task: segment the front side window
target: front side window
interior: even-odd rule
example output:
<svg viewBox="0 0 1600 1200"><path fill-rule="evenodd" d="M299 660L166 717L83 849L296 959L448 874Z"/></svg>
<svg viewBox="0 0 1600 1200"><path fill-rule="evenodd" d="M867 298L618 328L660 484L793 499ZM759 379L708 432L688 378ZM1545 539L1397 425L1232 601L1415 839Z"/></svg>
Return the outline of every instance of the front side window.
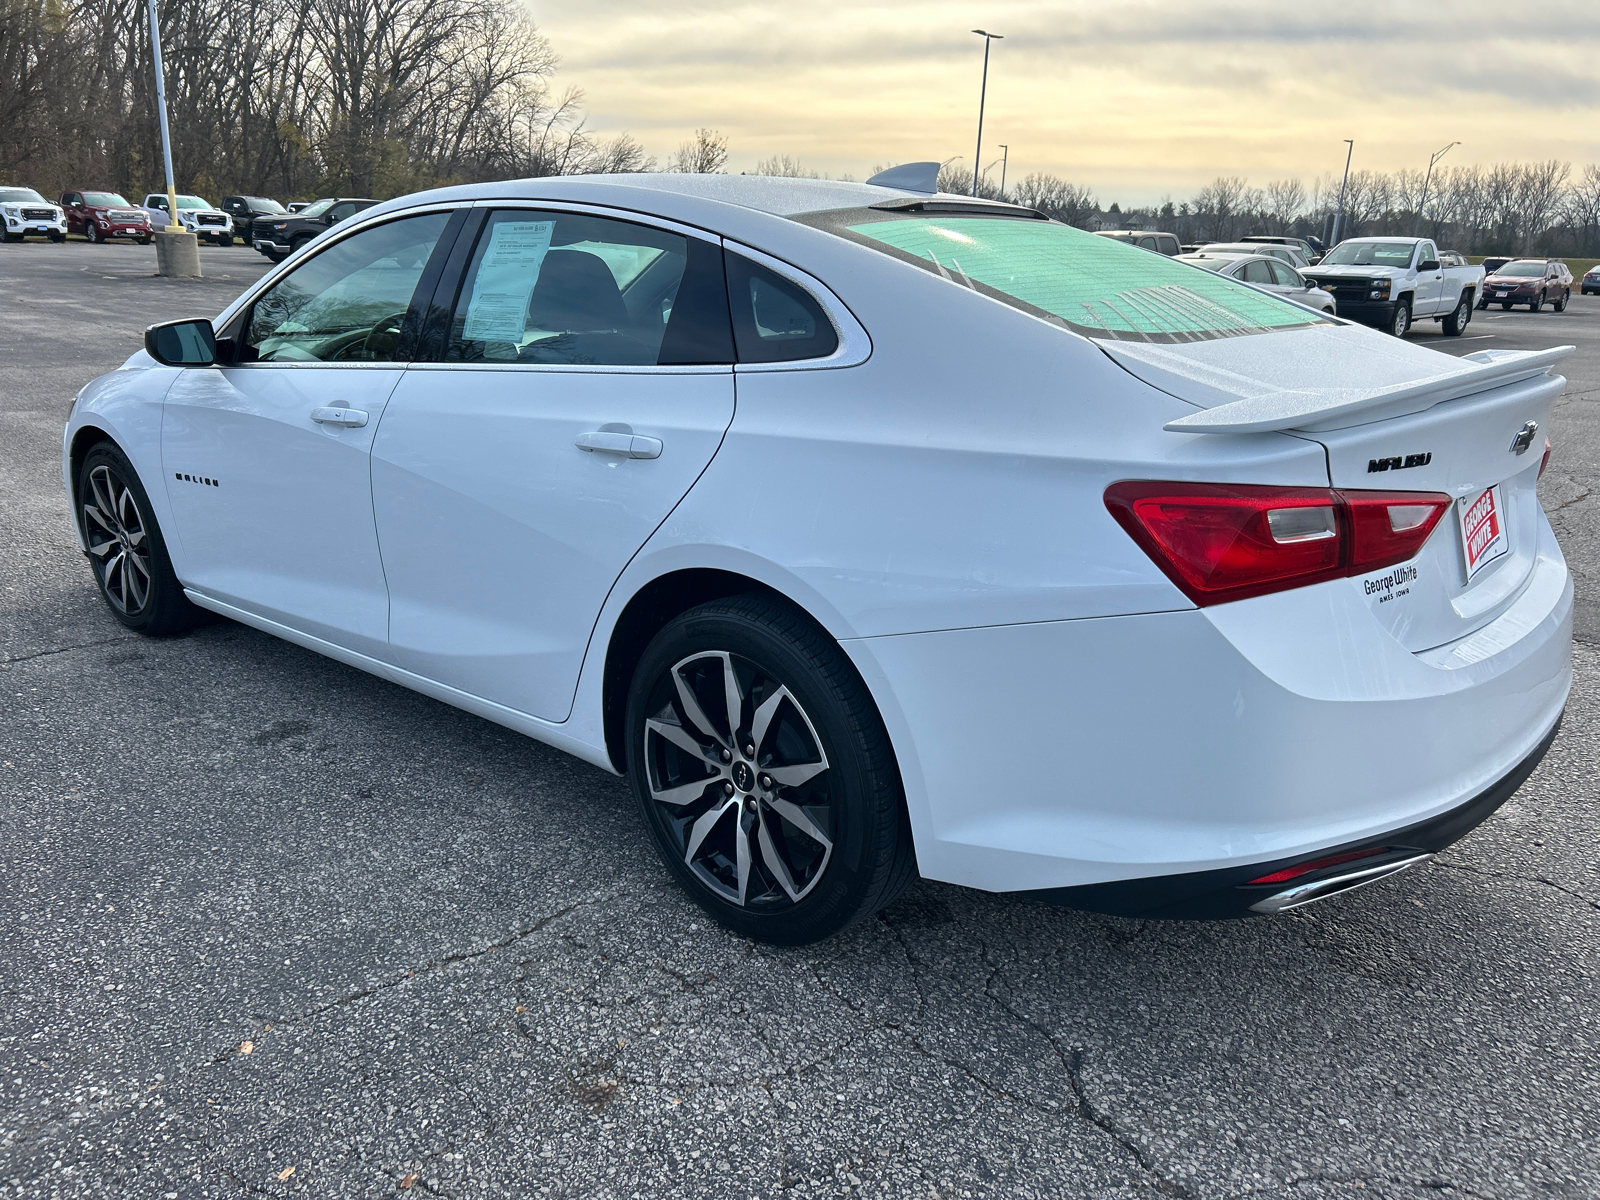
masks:
<svg viewBox="0 0 1600 1200"><path fill-rule="evenodd" d="M1424 262L1437 262L1439 258L1437 250L1433 244L1424 242L1419 245L1418 250L1417 262L1419 266Z"/></svg>
<svg viewBox="0 0 1600 1200"><path fill-rule="evenodd" d="M394 361L400 329L425 266L450 216L442 212L403 218L354 234L310 258L255 301L245 333L245 358L263 362L340 361Z"/></svg>
<svg viewBox="0 0 1600 1200"><path fill-rule="evenodd" d="M1299 275L1293 268L1282 262L1273 261L1268 264L1273 276L1273 280L1277 285L1298 288L1303 288L1305 284Z"/></svg>
<svg viewBox="0 0 1600 1200"><path fill-rule="evenodd" d="M1322 317L1221 275L1051 221L1003 216L964 216L856 210L803 216L798 219L873 248L1090 337L1161 342L1181 342L1260 333L1323 323Z"/></svg>
<svg viewBox="0 0 1600 1200"><path fill-rule="evenodd" d="M445 361L558 365L626 366L724 364L734 361L720 247L657 228L592 215L528 210L493 212L481 231L455 303Z"/></svg>

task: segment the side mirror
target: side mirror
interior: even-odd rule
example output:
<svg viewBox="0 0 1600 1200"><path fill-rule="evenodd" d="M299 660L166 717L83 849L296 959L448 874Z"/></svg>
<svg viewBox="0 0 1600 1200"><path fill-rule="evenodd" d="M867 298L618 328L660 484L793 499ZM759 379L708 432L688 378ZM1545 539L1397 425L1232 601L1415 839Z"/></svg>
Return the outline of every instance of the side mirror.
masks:
<svg viewBox="0 0 1600 1200"><path fill-rule="evenodd" d="M1420 263L1417 269L1420 272L1440 270L1440 263L1436 260L1427 260Z"/></svg>
<svg viewBox="0 0 1600 1200"><path fill-rule="evenodd" d="M322 217L322 223L330 226L334 224L336 220L335 216L331 212Z"/></svg>
<svg viewBox="0 0 1600 1200"><path fill-rule="evenodd" d="M169 366L211 366L217 361L217 345L213 327L210 319L196 318L164 323L148 327L145 333L145 349L156 361Z"/></svg>

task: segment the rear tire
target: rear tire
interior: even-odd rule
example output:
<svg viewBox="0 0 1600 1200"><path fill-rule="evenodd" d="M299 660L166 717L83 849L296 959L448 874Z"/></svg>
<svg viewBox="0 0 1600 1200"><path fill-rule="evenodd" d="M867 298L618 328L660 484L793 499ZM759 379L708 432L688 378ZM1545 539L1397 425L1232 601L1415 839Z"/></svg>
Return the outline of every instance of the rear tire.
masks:
<svg viewBox="0 0 1600 1200"><path fill-rule="evenodd" d="M128 629L150 636L168 636L186 632L198 623L203 613L187 599L174 572L148 496L129 460L115 444L107 441L94 446L86 456L77 476L76 517L89 547L88 555L100 593L113 615Z"/></svg>
<svg viewBox="0 0 1600 1200"><path fill-rule="evenodd" d="M1395 304L1391 318L1388 331L1391 335L1402 339L1406 337L1411 327L1411 307L1409 301L1402 299Z"/></svg>
<svg viewBox="0 0 1600 1200"><path fill-rule="evenodd" d="M627 769L640 811L664 862L683 888L719 923L740 935L775 944L801 945L827 938L890 903L915 875L915 861L897 765L877 708L839 645L802 613L758 596L744 595L704 604L674 618L651 642L636 668L626 708Z"/></svg>
<svg viewBox="0 0 1600 1200"><path fill-rule="evenodd" d="M1470 295L1464 294L1454 312L1443 319L1443 331L1446 336L1461 336L1470 321L1473 309L1472 302Z"/></svg>

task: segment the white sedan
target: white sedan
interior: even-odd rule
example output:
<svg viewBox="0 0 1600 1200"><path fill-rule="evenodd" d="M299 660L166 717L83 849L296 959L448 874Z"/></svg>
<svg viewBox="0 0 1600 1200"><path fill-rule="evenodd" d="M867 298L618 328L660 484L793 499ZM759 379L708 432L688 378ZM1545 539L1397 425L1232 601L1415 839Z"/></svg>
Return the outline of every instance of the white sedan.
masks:
<svg viewBox="0 0 1600 1200"><path fill-rule="evenodd" d="M1331 316L1336 314L1337 304L1334 295L1300 273L1294 267L1272 255L1250 249L1236 250L1208 246L1197 252L1179 256L1178 261L1207 269L1319 310Z"/></svg>
<svg viewBox="0 0 1600 1200"><path fill-rule="evenodd" d="M647 832L687 892L727 927L777 943L814 941L885 905L914 875L1102 911L1155 916L1231 916L1282 910L1395 874L1464 835L1513 792L1550 745L1569 690L1573 584L1536 495L1562 349L1447 357L1013 206L933 193L930 168L902 167L868 183L689 175L552 178L437 190L376 205L252 287L218 317L153 326L141 352L79 393L65 431L63 469L78 534L110 611L132 630L172 635L207 608L515 729L630 778Z"/></svg>

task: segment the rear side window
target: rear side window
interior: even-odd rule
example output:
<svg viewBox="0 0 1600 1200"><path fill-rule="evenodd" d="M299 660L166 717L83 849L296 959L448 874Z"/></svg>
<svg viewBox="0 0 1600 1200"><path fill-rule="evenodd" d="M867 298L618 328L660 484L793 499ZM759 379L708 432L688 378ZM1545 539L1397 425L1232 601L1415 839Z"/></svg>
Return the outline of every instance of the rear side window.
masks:
<svg viewBox="0 0 1600 1200"><path fill-rule="evenodd" d="M494 213L481 231L454 308L445 361L577 365L672 365L732 363L733 349L720 248L658 228L581 214L508 209Z"/></svg>
<svg viewBox="0 0 1600 1200"><path fill-rule="evenodd" d="M729 298L739 363L770 363L822 358L834 353L838 346L837 332L816 300L800 287L744 257L730 252L726 256Z"/></svg>
<svg viewBox="0 0 1600 1200"><path fill-rule="evenodd" d="M1247 282L1254 284L1274 284L1274 279L1271 266L1265 257L1248 259L1240 276Z"/></svg>
<svg viewBox="0 0 1600 1200"><path fill-rule="evenodd" d="M871 209L809 215L800 219L873 248L1090 337L1158 342L1183 342L1262 333L1326 322L1303 308L1209 271L1054 222L995 216L893 215Z"/></svg>

